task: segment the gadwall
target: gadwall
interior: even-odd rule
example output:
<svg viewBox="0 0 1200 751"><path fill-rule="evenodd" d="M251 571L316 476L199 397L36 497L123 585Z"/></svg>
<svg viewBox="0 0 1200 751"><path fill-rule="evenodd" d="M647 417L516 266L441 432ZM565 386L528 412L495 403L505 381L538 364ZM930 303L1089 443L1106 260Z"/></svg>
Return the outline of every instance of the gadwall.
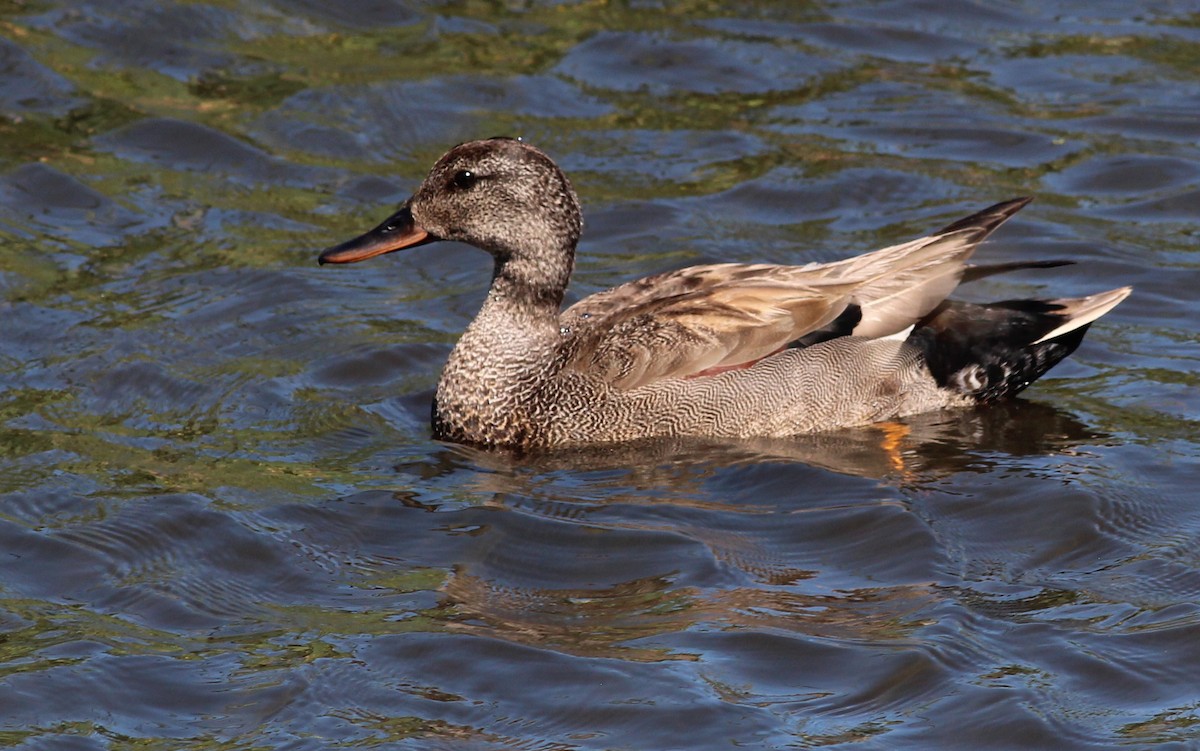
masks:
<svg viewBox="0 0 1200 751"><path fill-rule="evenodd" d="M999 203L926 237L834 263L795 266L732 263L696 266L639 279L593 295L561 311L582 227L580 203L566 176L546 154L521 140L497 138L460 144L440 158L414 194L396 213L370 232L321 253L320 263L348 263L441 240L462 241L493 254L494 270L486 301L451 353L438 385L431 416L435 438L474 445L522 448L619 441L656 436L785 436L878 422L922 412L987 403L1019 392L1075 349L1089 326L1130 294L1128 287L1076 299L1021 300L976 304L945 300L960 282L1018 268L1061 265L1053 262L969 266L965 263L977 245L1031 199L1021 198Z"/></svg>

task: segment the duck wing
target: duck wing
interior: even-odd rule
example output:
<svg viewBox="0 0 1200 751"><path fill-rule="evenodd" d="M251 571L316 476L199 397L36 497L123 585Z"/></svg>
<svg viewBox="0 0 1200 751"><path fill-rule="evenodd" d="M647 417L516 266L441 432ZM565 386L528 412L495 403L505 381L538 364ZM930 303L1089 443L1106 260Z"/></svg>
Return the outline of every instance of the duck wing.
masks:
<svg viewBox="0 0 1200 751"><path fill-rule="evenodd" d="M631 389L662 379L702 376L748 366L788 346L804 345L841 335L876 337L893 335L912 326L940 304L962 279L966 261L980 241L1029 201L1018 199L997 205L955 223L938 234L833 263L790 266L763 264L720 264L696 266L640 279L587 297L564 311L559 322L570 332L566 367L591 374L618 388Z"/></svg>
<svg viewBox="0 0 1200 751"><path fill-rule="evenodd" d="M564 312L562 322L574 333L568 367L589 373L617 387L631 389L659 379L696 376L751 364L785 347L799 333L827 325L846 309L854 284L817 282L809 285L789 283L762 270L750 278L739 278L745 267L696 267L700 279L711 282L690 291L670 293L675 284L667 284L665 295L650 287L635 299L627 289L596 305L588 298ZM622 306L616 309L608 304L622 298Z"/></svg>

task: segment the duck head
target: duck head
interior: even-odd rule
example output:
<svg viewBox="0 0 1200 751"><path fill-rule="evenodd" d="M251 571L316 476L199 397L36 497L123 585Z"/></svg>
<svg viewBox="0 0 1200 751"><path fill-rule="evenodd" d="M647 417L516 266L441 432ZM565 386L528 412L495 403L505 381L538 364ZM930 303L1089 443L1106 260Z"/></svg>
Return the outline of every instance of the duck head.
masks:
<svg viewBox="0 0 1200 751"><path fill-rule="evenodd" d="M439 159L411 198L402 204L397 212L371 231L320 253L319 263L350 263L399 250L442 240L462 241L489 252L496 258L498 276L505 272L517 279L537 286L566 284L573 264L574 250L583 225L579 201L566 176L543 151L511 138L495 138L459 144Z"/></svg>

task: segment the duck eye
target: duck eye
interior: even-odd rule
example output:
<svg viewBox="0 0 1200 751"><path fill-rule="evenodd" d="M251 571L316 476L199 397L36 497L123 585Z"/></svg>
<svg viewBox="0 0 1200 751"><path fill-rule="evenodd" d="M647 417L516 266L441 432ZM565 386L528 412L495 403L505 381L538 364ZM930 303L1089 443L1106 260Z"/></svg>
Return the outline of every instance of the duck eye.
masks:
<svg viewBox="0 0 1200 751"><path fill-rule="evenodd" d="M457 188L465 190L471 188L478 180L478 176L470 170L459 170L452 178L453 183Z"/></svg>

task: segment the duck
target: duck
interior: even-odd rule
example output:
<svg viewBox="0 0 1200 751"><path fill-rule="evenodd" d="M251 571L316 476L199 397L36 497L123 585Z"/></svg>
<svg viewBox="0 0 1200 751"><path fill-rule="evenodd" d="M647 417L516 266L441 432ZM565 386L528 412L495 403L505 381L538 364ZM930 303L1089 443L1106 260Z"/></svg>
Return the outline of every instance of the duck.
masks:
<svg viewBox="0 0 1200 751"><path fill-rule="evenodd" d="M1063 260L968 265L977 246L1032 199L1025 197L999 202L925 237L834 262L797 265L722 263L693 266L629 281L562 308L583 227L582 205L568 178L547 153L520 139L500 137L460 143L438 159L411 197L374 229L319 253L320 264L346 264L442 241L464 242L492 255L493 270L485 301L452 350L440 376L432 404L432 433L437 440L489 448L528 450L666 437L777 438L892 421L920 413L984 405L1019 393L1077 348L1090 325L1130 295L1130 286L1081 297L972 303L947 299L959 284L1011 270L1062 266Z"/></svg>

